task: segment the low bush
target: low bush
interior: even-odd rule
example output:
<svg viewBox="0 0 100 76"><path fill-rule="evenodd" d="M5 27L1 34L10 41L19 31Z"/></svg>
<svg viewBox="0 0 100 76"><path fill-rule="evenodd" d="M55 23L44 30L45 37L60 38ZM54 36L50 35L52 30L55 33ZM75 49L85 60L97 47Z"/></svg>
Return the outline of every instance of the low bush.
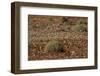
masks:
<svg viewBox="0 0 100 76"><path fill-rule="evenodd" d="M87 26L85 25L75 25L77 26L73 26L72 30L76 32L87 32Z"/></svg>
<svg viewBox="0 0 100 76"><path fill-rule="evenodd" d="M64 51L63 46L63 44L58 41L54 40L53 41L49 41L46 45L44 50L46 51L44 52L63 52Z"/></svg>

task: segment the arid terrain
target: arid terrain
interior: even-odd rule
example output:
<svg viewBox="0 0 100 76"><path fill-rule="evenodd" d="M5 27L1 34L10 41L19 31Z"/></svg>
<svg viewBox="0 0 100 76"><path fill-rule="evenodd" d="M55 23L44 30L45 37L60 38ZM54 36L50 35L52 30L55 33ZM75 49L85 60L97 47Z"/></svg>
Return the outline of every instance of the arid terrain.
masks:
<svg viewBox="0 0 100 76"><path fill-rule="evenodd" d="M28 60L42 60L59 59L73 59L86 58L88 57L87 53L88 55L88 26L86 25L88 25L87 21L88 23L88 18L86 17L70 17L64 16L66 17L60 16L50 16L34 15L29 15L28 18Z"/></svg>

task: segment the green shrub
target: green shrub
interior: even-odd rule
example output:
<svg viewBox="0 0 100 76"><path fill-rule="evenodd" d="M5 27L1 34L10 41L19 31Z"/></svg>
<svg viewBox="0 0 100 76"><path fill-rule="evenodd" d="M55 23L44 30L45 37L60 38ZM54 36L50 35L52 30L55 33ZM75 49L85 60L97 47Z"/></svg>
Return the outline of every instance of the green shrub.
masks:
<svg viewBox="0 0 100 76"><path fill-rule="evenodd" d="M52 40L54 41L49 41L46 45L44 50L46 51L44 52L52 52L50 51L55 52L63 52L64 51L63 47L63 43L62 45L59 41L54 40L56 41Z"/></svg>
<svg viewBox="0 0 100 76"><path fill-rule="evenodd" d="M87 26L85 25L80 24L82 25L77 25L72 28L73 31L78 32L87 32Z"/></svg>
<svg viewBox="0 0 100 76"><path fill-rule="evenodd" d="M88 30L88 26L87 28L88 22L87 24L88 20L87 18L81 18L75 23L78 25L73 26L72 29L73 31L78 32L87 32Z"/></svg>
<svg viewBox="0 0 100 76"><path fill-rule="evenodd" d="M87 18L84 18L79 20L78 19L77 24L82 25L87 25L88 23L86 22L88 22Z"/></svg>

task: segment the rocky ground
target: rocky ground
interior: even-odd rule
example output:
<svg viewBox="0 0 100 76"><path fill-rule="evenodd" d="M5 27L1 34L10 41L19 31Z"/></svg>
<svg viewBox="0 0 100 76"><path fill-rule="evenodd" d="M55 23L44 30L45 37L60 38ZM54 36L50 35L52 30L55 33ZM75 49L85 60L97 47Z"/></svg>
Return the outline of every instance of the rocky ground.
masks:
<svg viewBox="0 0 100 76"><path fill-rule="evenodd" d="M87 18L85 17L68 17L52 16L43 16L29 15L28 18L28 60L40 60L57 59L65 59L82 58L86 58L88 57L87 53L88 55L88 35L87 31L88 33L87 26ZM49 41L51 41L52 40L56 40L63 44L63 47L64 51L62 52L49 51L49 52L44 51L46 46L47 45ZM76 27L76 26L80 25L79 26L81 25L85 27Z"/></svg>

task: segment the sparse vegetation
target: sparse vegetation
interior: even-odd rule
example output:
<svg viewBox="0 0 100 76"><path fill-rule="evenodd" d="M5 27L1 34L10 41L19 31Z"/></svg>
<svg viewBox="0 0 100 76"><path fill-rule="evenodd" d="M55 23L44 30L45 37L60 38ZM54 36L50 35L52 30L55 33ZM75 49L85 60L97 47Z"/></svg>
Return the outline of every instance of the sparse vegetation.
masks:
<svg viewBox="0 0 100 76"><path fill-rule="evenodd" d="M62 17L62 21L63 23L68 21L69 20L65 17Z"/></svg>
<svg viewBox="0 0 100 76"><path fill-rule="evenodd" d="M87 32L87 27L85 25L81 24L79 25L77 25L72 28L72 31L79 32Z"/></svg>
<svg viewBox="0 0 100 76"><path fill-rule="evenodd" d="M51 40L53 41L49 41L46 45L45 48L45 52L64 52L63 44L60 44L62 43L56 40Z"/></svg>
<svg viewBox="0 0 100 76"><path fill-rule="evenodd" d="M28 25L28 60L39 60L56 59L65 59L82 58L87 58L88 56L87 57L88 49L87 51L88 47L88 35L87 31L88 33L88 28L87 23L88 25L87 21L88 23L87 17L70 17L64 16L66 17L62 16L45 16L33 15L29 15L28 18L28 22L29 20Z"/></svg>

